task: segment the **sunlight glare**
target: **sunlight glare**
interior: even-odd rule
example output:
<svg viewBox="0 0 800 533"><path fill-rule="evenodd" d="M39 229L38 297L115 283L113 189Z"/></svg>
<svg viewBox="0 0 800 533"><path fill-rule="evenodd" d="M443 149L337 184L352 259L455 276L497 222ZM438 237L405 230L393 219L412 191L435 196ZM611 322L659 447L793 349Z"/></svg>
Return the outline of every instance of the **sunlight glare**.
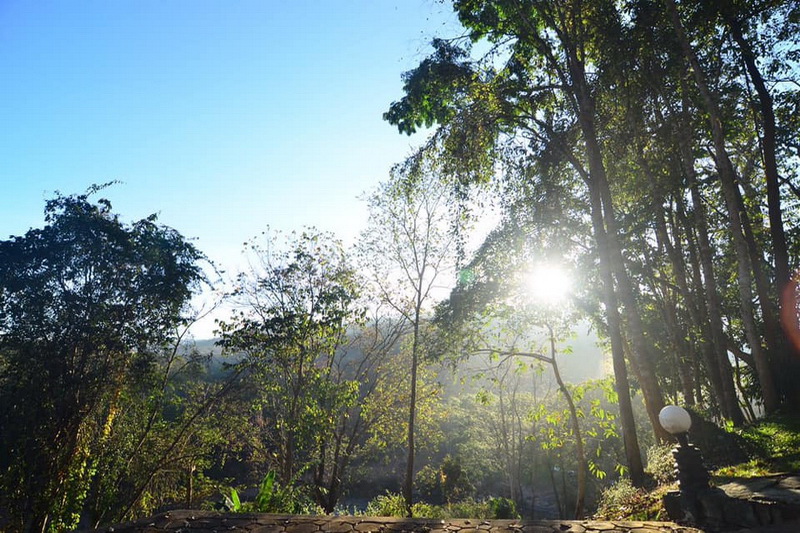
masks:
<svg viewBox="0 0 800 533"><path fill-rule="evenodd" d="M571 289L571 280L568 274L564 269L557 266L547 264L543 264L535 268L526 275L525 284L530 297L533 301L550 305L558 304L565 301Z"/></svg>

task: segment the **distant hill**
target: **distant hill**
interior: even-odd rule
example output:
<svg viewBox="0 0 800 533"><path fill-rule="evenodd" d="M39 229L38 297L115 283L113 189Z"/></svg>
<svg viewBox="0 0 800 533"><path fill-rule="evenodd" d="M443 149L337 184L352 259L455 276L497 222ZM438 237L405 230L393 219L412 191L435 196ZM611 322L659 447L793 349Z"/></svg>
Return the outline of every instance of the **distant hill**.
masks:
<svg viewBox="0 0 800 533"><path fill-rule="evenodd" d="M560 371L564 380L570 383L580 383L585 381L603 378L608 374L607 359L604 351L597 336L587 323L582 323L575 327L576 337L560 344L559 349L565 350L568 346L572 353L558 353L557 358ZM193 340L194 345L199 352L212 354L210 369L213 373L219 372L224 363L234 363L237 357L225 357L221 355L222 350L216 343L218 338ZM485 363L474 357L472 360L463 364L459 373L468 374ZM356 357L360 354L356 348L352 348L347 357ZM549 376L551 372L549 368L545 368L545 375ZM450 380L459 378L450 374Z"/></svg>
<svg viewBox="0 0 800 533"><path fill-rule="evenodd" d="M215 344L220 339L216 338L209 339L204 339L194 340L193 342L198 351L202 353L206 353L210 352L216 357L221 355L221 348Z"/></svg>

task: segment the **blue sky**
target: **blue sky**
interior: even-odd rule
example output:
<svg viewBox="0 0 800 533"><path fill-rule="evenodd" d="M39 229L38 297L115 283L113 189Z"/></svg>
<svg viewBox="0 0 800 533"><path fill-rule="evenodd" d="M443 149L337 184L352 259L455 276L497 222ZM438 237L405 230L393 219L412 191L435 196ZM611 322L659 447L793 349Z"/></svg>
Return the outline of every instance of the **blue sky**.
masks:
<svg viewBox="0 0 800 533"><path fill-rule="evenodd" d="M366 209L356 197L385 178L391 165L402 160L424 138L402 136L380 116L402 93L401 73L414 67L428 53L431 36L458 34L458 27L448 5L434 0L262 0L258 1L152 0L53 1L1 0L0 9L0 239L41 225L43 202L57 191L76 194L94 183L122 180L104 194L127 221L158 212L162 222L195 239L197 246L224 267L232 267L244 241L267 228L292 230L308 224L332 231L350 243L366 221Z"/></svg>

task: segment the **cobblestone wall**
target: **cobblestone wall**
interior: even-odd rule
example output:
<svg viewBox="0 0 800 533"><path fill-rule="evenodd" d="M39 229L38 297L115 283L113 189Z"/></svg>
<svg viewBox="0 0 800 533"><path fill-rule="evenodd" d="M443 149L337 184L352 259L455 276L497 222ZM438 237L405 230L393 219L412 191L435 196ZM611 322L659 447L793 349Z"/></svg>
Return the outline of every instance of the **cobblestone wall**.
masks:
<svg viewBox="0 0 800 533"><path fill-rule="evenodd" d="M351 516L329 517L257 514L228 514L198 511L171 511L147 519L98 530L110 533L313 533L321 532L340 533L493 533L642 533L695 533L701 531L668 522L611 522L589 521L534 521L512 520L441 520Z"/></svg>

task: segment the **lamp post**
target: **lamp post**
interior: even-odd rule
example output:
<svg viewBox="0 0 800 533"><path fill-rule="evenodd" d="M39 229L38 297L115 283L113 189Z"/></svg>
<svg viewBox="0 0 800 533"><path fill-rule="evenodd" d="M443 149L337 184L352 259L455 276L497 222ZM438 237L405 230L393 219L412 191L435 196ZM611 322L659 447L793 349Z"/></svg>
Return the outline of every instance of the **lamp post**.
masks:
<svg viewBox="0 0 800 533"><path fill-rule="evenodd" d="M700 492L709 488L710 475L703 464L703 459L699 449L688 442L688 431L691 426L691 418L688 412L680 406L668 405L659 412L659 421L663 428L677 439L679 444L672 452L675 462L680 491L680 508L696 522L699 518L699 496Z"/></svg>

